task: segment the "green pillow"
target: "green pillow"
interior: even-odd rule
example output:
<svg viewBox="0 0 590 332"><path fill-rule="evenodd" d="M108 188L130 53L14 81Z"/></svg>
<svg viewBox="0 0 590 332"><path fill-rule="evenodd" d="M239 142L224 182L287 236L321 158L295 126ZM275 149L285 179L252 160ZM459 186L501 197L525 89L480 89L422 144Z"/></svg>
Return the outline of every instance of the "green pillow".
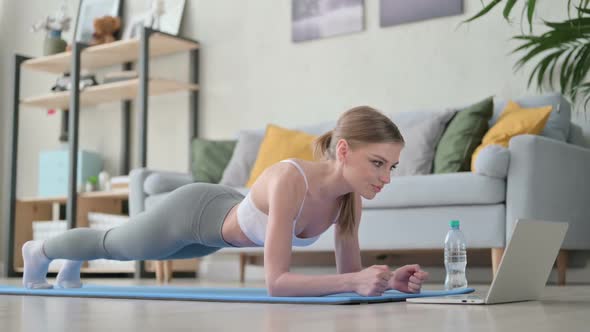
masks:
<svg viewBox="0 0 590 332"><path fill-rule="evenodd" d="M458 111L454 117L449 123L440 140L436 149L433 168L433 173L447 173L465 171L470 171L471 158L474 151L481 143L483 137L489 128L488 122L493 114L493 97L489 97L482 101L467 107Z"/></svg>
<svg viewBox="0 0 590 332"><path fill-rule="evenodd" d="M192 173L194 181L197 182L218 183L221 179L224 171L233 153L237 140L211 140L196 138L192 142Z"/></svg>

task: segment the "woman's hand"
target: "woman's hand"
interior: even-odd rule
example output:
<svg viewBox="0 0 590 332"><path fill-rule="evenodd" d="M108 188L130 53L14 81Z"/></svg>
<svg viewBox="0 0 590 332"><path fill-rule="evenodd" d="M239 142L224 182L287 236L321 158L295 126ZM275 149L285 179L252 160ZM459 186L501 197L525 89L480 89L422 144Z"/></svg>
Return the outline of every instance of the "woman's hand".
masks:
<svg viewBox="0 0 590 332"><path fill-rule="evenodd" d="M388 289L389 282L392 274L386 265L374 265L360 271L355 274L355 292L363 296L381 296L384 291Z"/></svg>
<svg viewBox="0 0 590 332"><path fill-rule="evenodd" d="M428 278L428 273L420 269L420 266L416 264L412 265L406 265L399 268L392 272L391 273L391 277L389 280L389 288L392 289L407 293L419 293L421 289L422 283Z"/></svg>

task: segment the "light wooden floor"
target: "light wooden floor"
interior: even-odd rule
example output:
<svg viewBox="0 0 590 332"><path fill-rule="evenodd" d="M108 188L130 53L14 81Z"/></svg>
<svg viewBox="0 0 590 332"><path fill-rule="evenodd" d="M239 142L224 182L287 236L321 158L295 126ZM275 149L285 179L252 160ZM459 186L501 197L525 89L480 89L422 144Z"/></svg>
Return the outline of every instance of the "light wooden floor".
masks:
<svg viewBox="0 0 590 332"><path fill-rule="evenodd" d="M363 305L307 305L273 304L221 303L173 301L59 298L24 296L0 296L0 331L143 331L166 331L180 329L199 331L261 331L265 332L286 331L393 331L514 331L525 332L558 331L562 332L589 331L590 321L590 285L561 287L548 286L541 301L484 306L478 305L439 305L413 304L404 302ZM192 279L175 279L172 285L214 287L240 287L238 283L228 284L199 282ZM117 285L154 284L152 280L137 282L131 279L94 279L85 282ZM0 279L0 284L20 284L20 279ZM487 286L472 285L479 292L487 292ZM424 287L428 289L440 289L443 285L431 284ZM264 285L247 283L246 287L260 287Z"/></svg>

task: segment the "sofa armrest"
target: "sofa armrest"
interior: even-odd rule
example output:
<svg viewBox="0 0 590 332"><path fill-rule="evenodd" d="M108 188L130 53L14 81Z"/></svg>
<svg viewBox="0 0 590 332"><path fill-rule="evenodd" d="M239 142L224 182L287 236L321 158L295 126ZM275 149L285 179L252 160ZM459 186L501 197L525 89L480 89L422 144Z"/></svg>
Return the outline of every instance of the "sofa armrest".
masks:
<svg viewBox="0 0 590 332"><path fill-rule="evenodd" d="M165 171L152 171L145 179L143 186L143 190L149 195L153 195L157 194L170 192L180 187L194 182L193 178L191 174L185 173Z"/></svg>
<svg viewBox="0 0 590 332"><path fill-rule="evenodd" d="M545 137L533 135L518 135L509 142L510 160L507 181L506 208L506 241L510 239L515 222L519 218L538 219L569 222L569 227L562 248L567 249L590 249L590 149L577 146Z"/></svg>
<svg viewBox="0 0 590 332"><path fill-rule="evenodd" d="M130 218L145 210L145 200L148 196L145 192L143 188L145 180L153 171L145 168L138 168L131 170L129 175L130 179L129 202L129 210Z"/></svg>
<svg viewBox="0 0 590 332"><path fill-rule="evenodd" d="M184 185L194 182L191 174L176 172L151 170L146 168L139 168L131 170L130 175L129 212L131 217L145 210L145 201L148 196L172 191Z"/></svg>

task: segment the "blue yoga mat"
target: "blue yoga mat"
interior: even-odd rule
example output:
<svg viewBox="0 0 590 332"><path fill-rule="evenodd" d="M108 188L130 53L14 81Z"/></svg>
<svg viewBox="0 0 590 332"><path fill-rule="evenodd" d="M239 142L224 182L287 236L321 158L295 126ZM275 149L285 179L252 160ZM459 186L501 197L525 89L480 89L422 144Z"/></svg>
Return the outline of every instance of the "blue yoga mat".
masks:
<svg viewBox="0 0 590 332"><path fill-rule="evenodd" d="M414 297L442 296L447 295L471 293L474 289L468 288L449 291L435 290L424 290L419 294L411 294L390 290L385 292L382 296L368 297L360 296L355 293L344 293L315 297L272 297L267 295L266 288L218 288L196 287L154 286L113 286L85 285L81 288L73 289L49 289L35 290L6 285L0 285L0 294L17 295L72 297L135 299L179 300L194 301L239 302L282 303L317 304L349 304L372 303L403 301L407 298Z"/></svg>

